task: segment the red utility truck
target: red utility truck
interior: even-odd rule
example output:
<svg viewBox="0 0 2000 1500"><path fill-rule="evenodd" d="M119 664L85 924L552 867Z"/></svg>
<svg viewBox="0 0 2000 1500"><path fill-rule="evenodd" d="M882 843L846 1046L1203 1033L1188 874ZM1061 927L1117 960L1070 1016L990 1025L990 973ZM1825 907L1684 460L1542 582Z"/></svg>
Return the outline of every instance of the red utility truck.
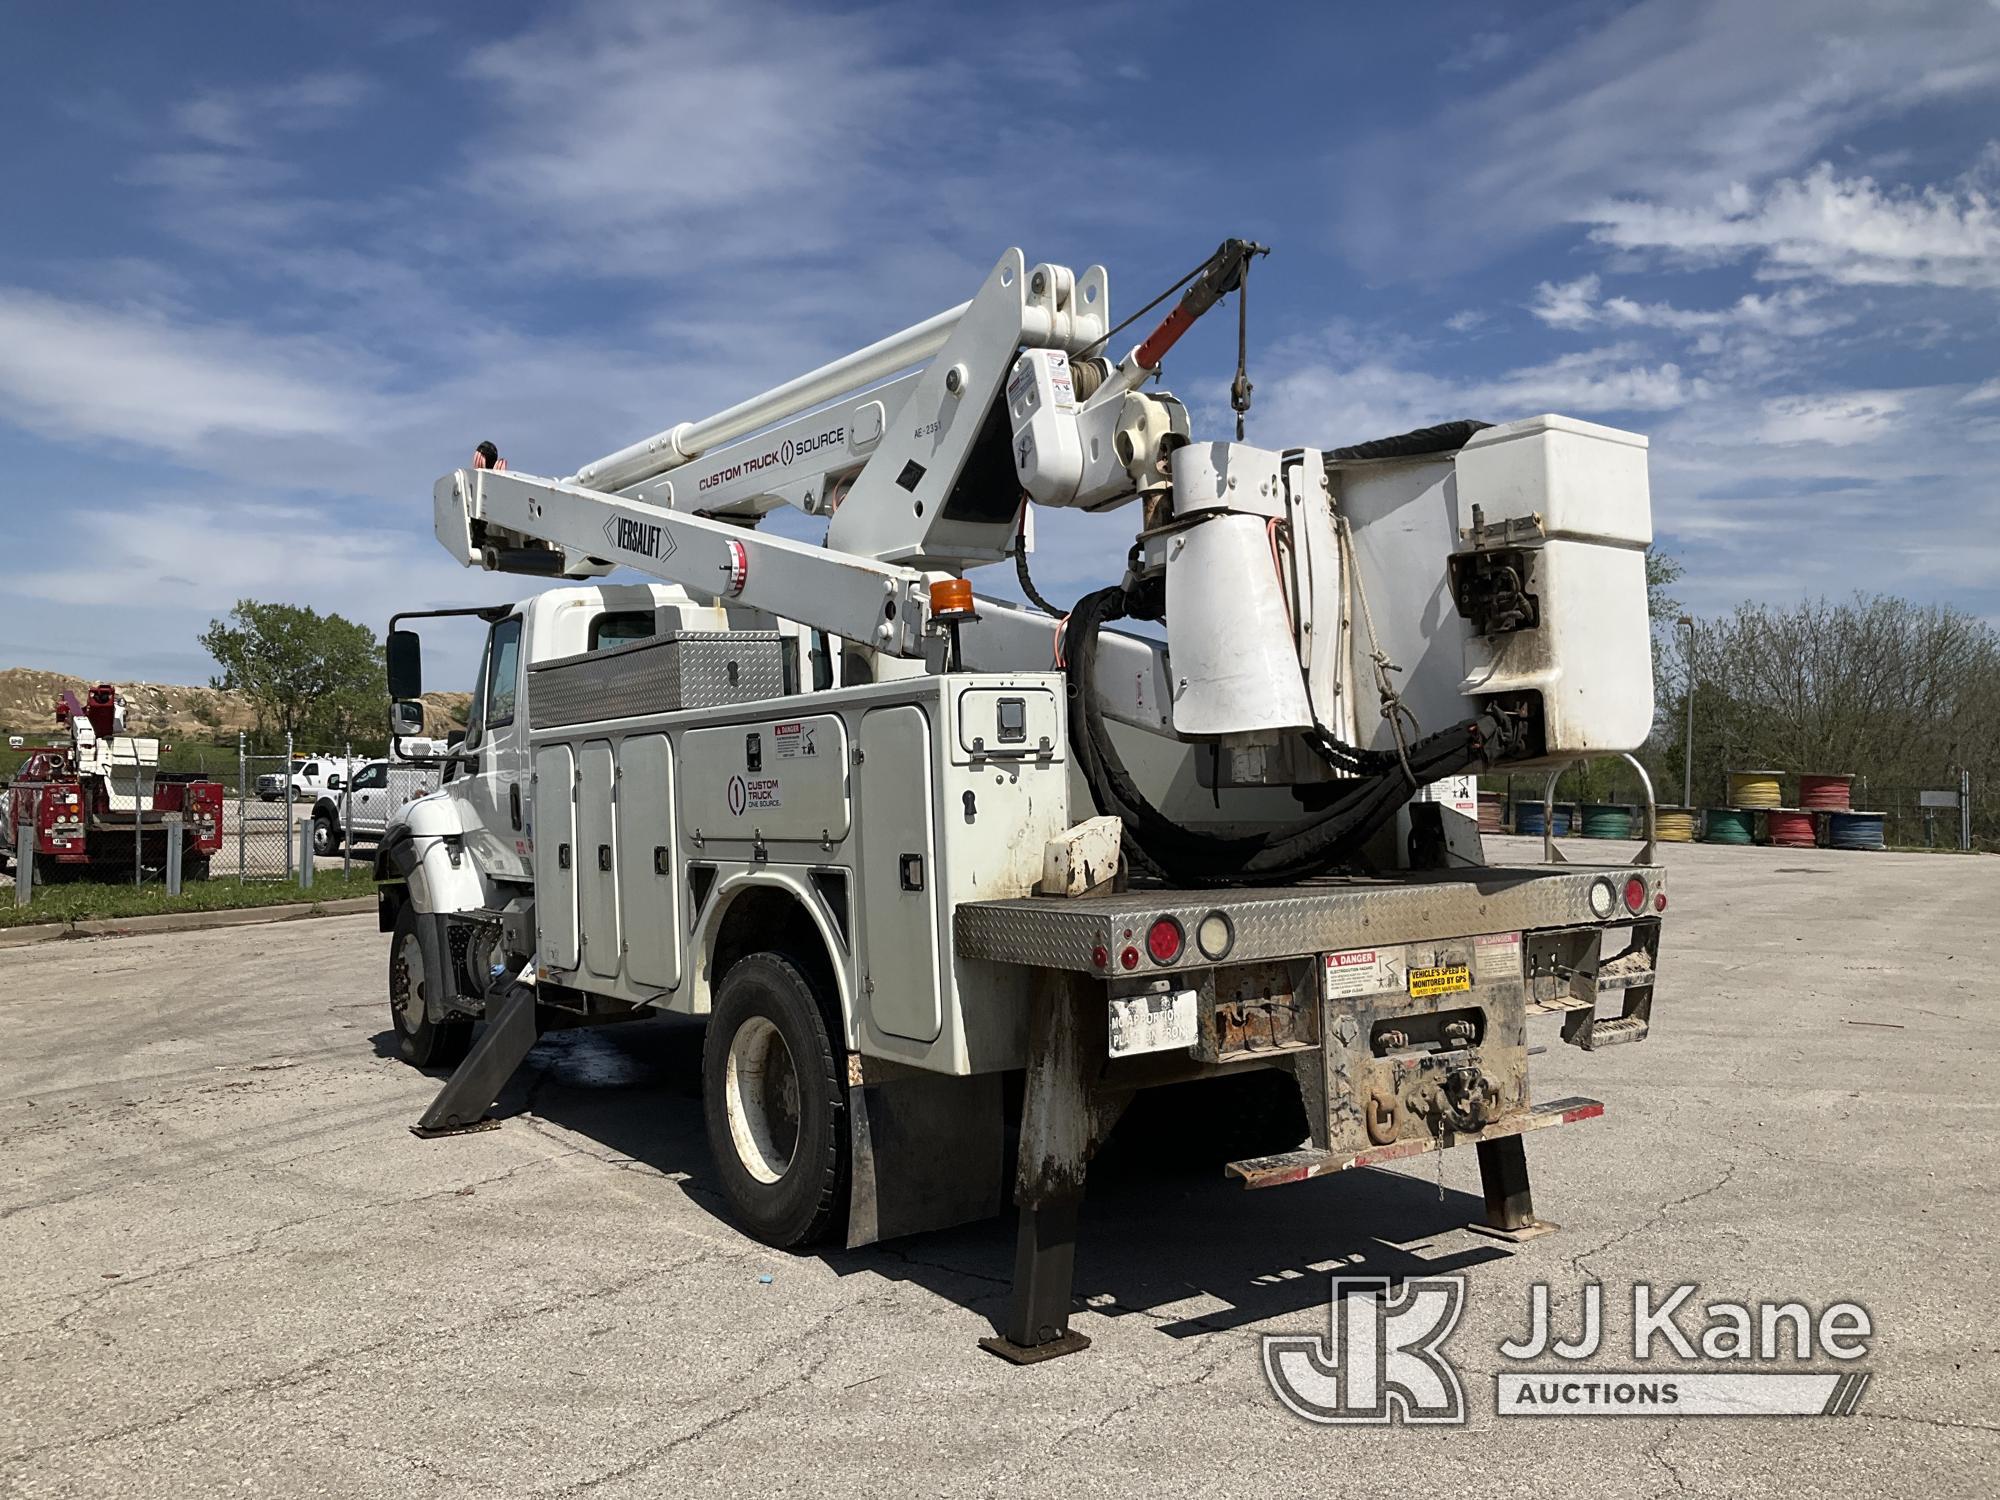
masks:
<svg viewBox="0 0 2000 1500"><path fill-rule="evenodd" d="M80 705L67 690L55 707L55 722L66 739L30 751L0 798L6 817L0 829L0 853L12 861L31 856L37 883L68 877L107 875L131 877L135 855L144 867L163 868L167 858L167 812L182 813L182 872L186 880L208 879L211 857L222 845L224 787L198 773L159 772L159 740L124 734L123 706L111 684L98 684ZM23 847L19 830L25 825L34 828L32 847Z"/></svg>

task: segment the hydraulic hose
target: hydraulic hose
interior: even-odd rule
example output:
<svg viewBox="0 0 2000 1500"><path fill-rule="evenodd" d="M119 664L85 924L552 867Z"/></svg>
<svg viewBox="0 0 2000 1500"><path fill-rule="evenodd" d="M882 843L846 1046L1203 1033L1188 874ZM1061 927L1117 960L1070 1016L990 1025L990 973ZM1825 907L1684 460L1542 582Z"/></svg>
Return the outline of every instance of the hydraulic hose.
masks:
<svg viewBox="0 0 2000 1500"><path fill-rule="evenodd" d="M1095 686L1095 654L1101 625L1129 613L1130 599L1124 587L1112 587L1083 597L1071 612L1065 634L1065 668L1072 745L1100 814L1118 816L1123 822L1125 855L1135 869L1182 886L1206 886L1252 882L1284 883L1323 874L1346 862L1420 785L1485 765L1502 726L1471 719L1410 744L1406 764L1399 756L1360 750L1323 736L1317 748L1337 767L1360 773L1325 812L1300 826L1239 836L1203 833L1177 825L1153 806L1135 784L1109 736Z"/></svg>

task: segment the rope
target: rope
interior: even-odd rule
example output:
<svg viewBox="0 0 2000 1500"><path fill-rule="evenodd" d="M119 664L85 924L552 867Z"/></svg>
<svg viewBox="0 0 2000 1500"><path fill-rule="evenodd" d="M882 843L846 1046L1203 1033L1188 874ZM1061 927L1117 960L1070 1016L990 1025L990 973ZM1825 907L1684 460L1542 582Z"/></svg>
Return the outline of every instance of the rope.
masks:
<svg viewBox="0 0 2000 1500"><path fill-rule="evenodd" d="M1213 259L1211 255L1147 304L1112 328L1101 338L1090 345L1077 357L1083 359L1095 357L1122 331L1145 316L1187 285L1206 270Z"/></svg>

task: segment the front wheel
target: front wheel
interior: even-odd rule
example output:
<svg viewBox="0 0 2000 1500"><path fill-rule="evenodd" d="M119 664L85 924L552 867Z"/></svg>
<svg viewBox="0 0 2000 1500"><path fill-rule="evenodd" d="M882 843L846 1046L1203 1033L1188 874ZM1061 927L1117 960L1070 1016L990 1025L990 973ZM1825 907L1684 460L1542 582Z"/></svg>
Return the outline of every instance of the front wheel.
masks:
<svg viewBox="0 0 2000 1500"><path fill-rule="evenodd" d="M325 811L316 812L313 819L312 846L315 856L323 856L338 853L341 845L341 833L332 814Z"/></svg>
<svg viewBox="0 0 2000 1500"><path fill-rule="evenodd" d="M703 1108L710 1149L722 1191L739 1225L759 1240L781 1248L804 1247L827 1237L834 1227L847 1187L849 1157L844 1080L814 983L788 956L759 952L732 965L717 992L704 1045Z"/></svg>
<svg viewBox="0 0 2000 1500"><path fill-rule="evenodd" d="M389 998L400 1057L416 1067L451 1067L463 1058L470 1044L473 1024L470 1020L433 1021L429 1018L425 1002L428 985L439 981L428 973L417 931L421 916L407 899L400 907L394 924L389 961Z"/></svg>

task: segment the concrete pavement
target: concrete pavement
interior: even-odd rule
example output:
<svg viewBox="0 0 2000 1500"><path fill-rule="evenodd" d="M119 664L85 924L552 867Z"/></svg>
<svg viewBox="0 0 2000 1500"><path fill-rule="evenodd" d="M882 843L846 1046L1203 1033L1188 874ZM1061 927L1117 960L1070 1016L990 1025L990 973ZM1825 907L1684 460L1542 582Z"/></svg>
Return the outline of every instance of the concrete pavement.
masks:
<svg viewBox="0 0 2000 1500"><path fill-rule="evenodd" d="M1771 1491L1985 1496L2000 1492L2000 1339L1992 1310L2000 1169L2000 860L1667 846L1672 898L1652 1040L1590 1057L1555 1043L1533 1063L1538 1097L1582 1093L1607 1101L1606 1118L1529 1137L1538 1209L1563 1230L1516 1248L1463 1232L1479 1205L1471 1152L1416 1163L1255 1194L1116 1150L1093 1172L1077 1280L1090 1352L1023 1371L977 1349L1004 1305L1013 1234L1005 1220L857 1252L791 1257L748 1242L715 1214L697 1103L700 1028L677 1020L549 1037L503 1100L501 1130L425 1143L406 1131L437 1086L388 1055L384 940L368 916L0 951L0 1494L27 1496L463 1496L1120 1493L1750 1494ZM1495 1419L1491 1378L1539 1280L1570 1310L1587 1278L1626 1300L1633 1279L1702 1283L1701 1298L1859 1300L1874 1314L1873 1382L1859 1415L1842 1420ZM1325 1331L1327 1274L1467 1274L1468 1313L1452 1340L1473 1411L1463 1429L1314 1428L1282 1411L1262 1377L1258 1333Z"/></svg>

